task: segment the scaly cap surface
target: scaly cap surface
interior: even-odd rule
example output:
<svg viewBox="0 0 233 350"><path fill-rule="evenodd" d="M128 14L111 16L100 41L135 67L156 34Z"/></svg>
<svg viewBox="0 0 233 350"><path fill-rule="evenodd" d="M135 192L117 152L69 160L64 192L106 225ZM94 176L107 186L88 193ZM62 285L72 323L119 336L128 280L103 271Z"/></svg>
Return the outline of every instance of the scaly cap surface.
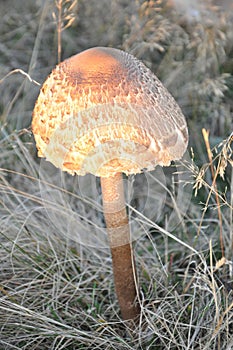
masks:
<svg viewBox="0 0 233 350"><path fill-rule="evenodd" d="M145 168L152 170L157 165L169 165L172 160L180 159L186 150L188 141L188 133L185 119L179 107L174 99L158 79L144 64L128 53L112 48L97 47L85 51L70 58L59 64L52 72L43 84L33 112L32 128L35 138L39 156L44 157L56 166L72 174L84 175L88 173L104 177L111 176L118 172L129 174L141 172Z"/></svg>

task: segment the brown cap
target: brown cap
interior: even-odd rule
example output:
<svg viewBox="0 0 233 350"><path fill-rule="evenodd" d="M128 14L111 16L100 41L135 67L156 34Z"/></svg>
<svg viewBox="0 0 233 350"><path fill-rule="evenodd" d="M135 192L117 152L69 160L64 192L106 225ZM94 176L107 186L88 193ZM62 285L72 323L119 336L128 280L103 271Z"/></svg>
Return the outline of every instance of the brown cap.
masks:
<svg viewBox="0 0 233 350"><path fill-rule="evenodd" d="M127 174L139 173L144 169L152 170L157 165L169 165L171 161L180 159L186 150L188 141L188 133L185 119L177 103L158 79L144 64L131 55L120 50L111 48L98 47L89 49L66 60L58 65L52 72L43 85L33 112L32 127L36 142L39 156L44 157L58 167L72 174L84 175L88 172L98 176L109 177L118 172L123 172Z"/></svg>

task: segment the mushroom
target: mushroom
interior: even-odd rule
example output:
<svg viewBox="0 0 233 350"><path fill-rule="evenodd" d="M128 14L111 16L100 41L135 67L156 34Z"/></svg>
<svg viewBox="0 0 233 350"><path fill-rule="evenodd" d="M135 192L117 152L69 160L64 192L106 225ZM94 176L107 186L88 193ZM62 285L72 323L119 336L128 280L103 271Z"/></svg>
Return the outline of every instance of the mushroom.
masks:
<svg viewBox="0 0 233 350"><path fill-rule="evenodd" d="M140 173L145 170L153 170L158 164L168 166L171 161L181 159L187 147L188 139L187 126L183 115L177 103L158 79L144 64L130 54L114 48L95 47L73 56L58 64L43 84L33 112L32 128L38 150L38 156L44 157L57 167L71 174L83 175L90 173L101 178L101 183L104 215L111 249L115 288L123 320L136 320L140 312L137 290L136 267L135 267L130 230L125 203L122 173L127 175Z"/></svg>

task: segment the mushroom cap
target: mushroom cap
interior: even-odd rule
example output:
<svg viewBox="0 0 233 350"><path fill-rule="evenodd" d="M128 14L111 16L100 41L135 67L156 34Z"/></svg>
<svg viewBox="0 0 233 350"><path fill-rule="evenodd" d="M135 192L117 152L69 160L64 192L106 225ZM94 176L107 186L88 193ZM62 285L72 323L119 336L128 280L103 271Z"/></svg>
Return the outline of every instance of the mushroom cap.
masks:
<svg viewBox="0 0 233 350"><path fill-rule="evenodd" d="M56 166L72 174L84 175L89 172L97 176L108 177L120 172L128 174L135 174L140 172L144 169L153 170L156 165L169 165L171 161L180 159L186 150L188 141L188 133L185 119L177 103L155 75L141 62L130 54L114 48L97 47L89 49L69 58L57 65L43 84L33 112L32 128L35 138L39 156L44 157Z"/></svg>

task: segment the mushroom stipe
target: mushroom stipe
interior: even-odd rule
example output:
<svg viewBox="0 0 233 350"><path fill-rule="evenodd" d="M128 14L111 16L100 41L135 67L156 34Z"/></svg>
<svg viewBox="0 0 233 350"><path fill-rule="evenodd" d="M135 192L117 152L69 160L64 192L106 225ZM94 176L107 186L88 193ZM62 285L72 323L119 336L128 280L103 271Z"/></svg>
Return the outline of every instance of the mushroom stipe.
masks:
<svg viewBox="0 0 233 350"><path fill-rule="evenodd" d="M127 320L132 319L136 321L140 311L136 290L136 271L131 243L129 225L125 205L123 182L121 173L118 173L113 176L107 178L101 177L101 184L103 200L103 207L105 215L105 220L108 230L109 240L111 248L113 271L114 276L115 288L123 319Z"/></svg>
<svg viewBox="0 0 233 350"><path fill-rule="evenodd" d="M38 150L38 155L45 158L59 168L71 174L83 175L90 173L101 178L101 183L104 215L111 249L115 288L123 320L139 320L140 306L135 264L128 220L125 205L122 173L129 174L136 174L146 170L151 171L158 165L169 165L171 161L180 159L186 150L188 142L188 133L185 119L178 105L170 94L154 74L141 62L130 54L114 48L94 47L69 58L57 65L43 84L33 112L32 128Z"/></svg>

